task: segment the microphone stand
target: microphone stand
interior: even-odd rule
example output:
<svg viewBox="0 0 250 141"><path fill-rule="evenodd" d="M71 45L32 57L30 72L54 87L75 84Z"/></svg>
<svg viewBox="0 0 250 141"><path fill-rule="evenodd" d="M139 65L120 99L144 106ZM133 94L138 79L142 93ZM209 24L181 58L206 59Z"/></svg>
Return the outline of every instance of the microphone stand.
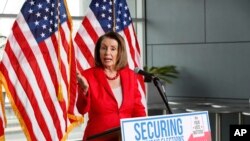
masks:
<svg viewBox="0 0 250 141"><path fill-rule="evenodd" d="M165 89L163 85L158 77L153 76L152 79L154 84L157 88L158 92L160 93L161 97L163 100L168 112L168 114L173 114L169 106L167 98L165 91Z"/></svg>

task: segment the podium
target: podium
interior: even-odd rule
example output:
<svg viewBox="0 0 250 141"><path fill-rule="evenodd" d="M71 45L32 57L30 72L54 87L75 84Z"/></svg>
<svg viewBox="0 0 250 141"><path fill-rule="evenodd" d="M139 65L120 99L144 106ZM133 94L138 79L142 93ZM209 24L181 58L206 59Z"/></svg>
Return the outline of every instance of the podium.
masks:
<svg viewBox="0 0 250 141"><path fill-rule="evenodd" d="M179 141L211 141L211 132L209 120L208 113L207 111L198 111L200 112L184 113L175 114L141 117L133 118L121 119L121 135L122 141Z"/></svg>
<svg viewBox="0 0 250 141"><path fill-rule="evenodd" d="M200 111L198 112L184 113L165 115L142 117L127 118L121 119L120 123L120 127L113 128L87 138L87 141L147 141L151 140L158 141L168 141L172 140L185 141L211 141L211 131L210 127L208 111Z"/></svg>
<svg viewBox="0 0 250 141"><path fill-rule="evenodd" d="M96 134L88 137L87 138L86 140L89 141L121 141L121 129L120 127L116 127L105 131L101 133Z"/></svg>

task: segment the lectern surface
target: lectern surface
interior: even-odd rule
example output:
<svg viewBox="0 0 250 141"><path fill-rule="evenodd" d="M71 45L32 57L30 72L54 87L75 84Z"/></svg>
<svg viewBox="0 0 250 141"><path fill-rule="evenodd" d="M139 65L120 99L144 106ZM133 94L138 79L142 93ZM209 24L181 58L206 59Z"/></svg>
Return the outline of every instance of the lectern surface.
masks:
<svg viewBox="0 0 250 141"><path fill-rule="evenodd" d="M120 127L118 127L110 129L98 134L96 134L87 138L87 141L121 141L121 134Z"/></svg>

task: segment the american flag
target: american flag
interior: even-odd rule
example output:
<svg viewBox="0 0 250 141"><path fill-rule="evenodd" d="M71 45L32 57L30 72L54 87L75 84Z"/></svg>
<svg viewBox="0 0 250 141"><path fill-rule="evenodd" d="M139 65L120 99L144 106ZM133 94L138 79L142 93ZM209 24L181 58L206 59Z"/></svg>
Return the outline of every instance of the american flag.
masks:
<svg viewBox="0 0 250 141"><path fill-rule="evenodd" d="M3 140L4 141L5 140L5 136L4 129L5 128L3 122L3 118L4 117L0 116L0 125L1 123L0 128L0 140L2 141Z"/></svg>
<svg viewBox="0 0 250 141"><path fill-rule="evenodd" d="M6 119L4 105L4 98L2 92L2 87L0 84L0 94L1 92L0 99L0 141L5 140L5 132L4 131L6 130L4 130L6 123Z"/></svg>
<svg viewBox="0 0 250 141"><path fill-rule="evenodd" d="M0 98L0 141L4 141L5 139L5 127L7 126L5 126L7 122L5 111L5 98L4 93L2 87L2 83L0 80L0 95L1 93ZM6 38L5 36L1 36L0 34L0 62L2 59L2 55L4 48L4 46L6 42ZM2 74L0 72L0 78Z"/></svg>
<svg viewBox="0 0 250 141"><path fill-rule="evenodd" d="M19 14L14 22L10 36L8 38L4 52L2 61L0 65L1 76L1 81L4 82L5 89L10 102L18 118L24 132L28 140L34 141L37 140L56 141L64 139L67 133L68 121L67 111L69 107L70 94L74 94L76 83L75 76L76 72L74 60L74 51L72 46L71 27L71 18L67 10L66 4L64 0L26 0Z"/></svg>
<svg viewBox="0 0 250 141"><path fill-rule="evenodd" d="M89 7L86 15L82 22L82 23L74 39L75 43L76 50L77 64L78 68L80 71L94 66L94 52L95 44L100 36L109 31L113 31L113 22L115 17L115 24L116 22L115 31L123 36L126 42L127 51L129 67L133 70L136 67L142 67L142 63L141 58L142 55L140 46L139 46L130 14L129 9L127 5L126 0L114 0L114 6L115 12L114 10L115 15L113 17L113 4L112 0L92 0ZM146 103L144 98L145 96L145 88L142 76L140 77L139 81L139 89L143 97L142 102L146 108Z"/></svg>

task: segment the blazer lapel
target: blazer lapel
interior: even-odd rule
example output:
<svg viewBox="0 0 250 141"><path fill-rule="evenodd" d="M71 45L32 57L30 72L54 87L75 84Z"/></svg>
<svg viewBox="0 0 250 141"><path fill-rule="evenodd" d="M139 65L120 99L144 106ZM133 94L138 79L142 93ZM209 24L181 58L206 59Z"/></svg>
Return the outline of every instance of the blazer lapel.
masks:
<svg viewBox="0 0 250 141"><path fill-rule="evenodd" d="M95 71L95 76L96 78L104 88L107 92L107 93L113 97L114 97L113 94L113 93L109 85L104 72L101 68L96 68Z"/></svg>
<svg viewBox="0 0 250 141"><path fill-rule="evenodd" d="M121 107L125 104L123 103L126 103L126 100L130 99L128 98L129 94L129 89L130 79L130 75L128 73L127 69L122 69L120 72L121 83L122 87L122 92L123 98L122 102Z"/></svg>

